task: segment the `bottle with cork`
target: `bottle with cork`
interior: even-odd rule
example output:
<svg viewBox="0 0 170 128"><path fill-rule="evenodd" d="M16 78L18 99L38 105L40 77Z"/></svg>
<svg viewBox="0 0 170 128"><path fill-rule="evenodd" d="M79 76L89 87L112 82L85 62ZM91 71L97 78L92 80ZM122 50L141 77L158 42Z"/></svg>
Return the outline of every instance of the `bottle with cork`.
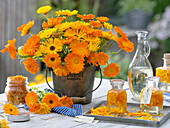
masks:
<svg viewBox="0 0 170 128"><path fill-rule="evenodd" d="M170 84L170 53L164 53L163 58L163 67L160 67L156 68L156 76L159 77L160 77L161 87L162 90L166 92L169 92L170 90L170 88L168 87Z"/></svg>

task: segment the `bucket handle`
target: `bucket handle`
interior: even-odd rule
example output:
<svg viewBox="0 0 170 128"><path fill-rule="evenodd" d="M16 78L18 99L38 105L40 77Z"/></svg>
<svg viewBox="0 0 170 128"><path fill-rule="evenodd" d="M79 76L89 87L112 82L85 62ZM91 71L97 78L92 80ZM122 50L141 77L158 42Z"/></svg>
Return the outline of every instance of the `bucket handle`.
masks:
<svg viewBox="0 0 170 128"><path fill-rule="evenodd" d="M100 65L96 67L96 71L99 71L100 73L100 81L97 87L93 90L86 93L85 92L85 96L88 94L93 92L97 90L100 86L102 82L102 72L100 66ZM50 85L47 78L48 68L50 72L50 68L46 67L46 72L45 79L46 77L46 82L50 89L52 89L54 92L58 94L59 93L59 95L63 96L64 95L60 92L56 92L55 91ZM78 98L77 96L76 98Z"/></svg>

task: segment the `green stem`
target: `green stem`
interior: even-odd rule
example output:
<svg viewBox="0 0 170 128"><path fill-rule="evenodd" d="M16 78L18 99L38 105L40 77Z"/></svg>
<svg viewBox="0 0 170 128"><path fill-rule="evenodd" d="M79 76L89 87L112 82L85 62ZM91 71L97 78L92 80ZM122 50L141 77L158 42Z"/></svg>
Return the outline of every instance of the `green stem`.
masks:
<svg viewBox="0 0 170 128"><path fill-rule="evenodd" d="M46 15L42 14L47 20L48 22L48 17Z"/></svg>
<svg viewBox="0 0 170 128"><path fill-rule="evenodd" d="M120 52L121 51L123 50L121 49L120 49L116 52L107 53L110 55L116 54Z"/></svg>

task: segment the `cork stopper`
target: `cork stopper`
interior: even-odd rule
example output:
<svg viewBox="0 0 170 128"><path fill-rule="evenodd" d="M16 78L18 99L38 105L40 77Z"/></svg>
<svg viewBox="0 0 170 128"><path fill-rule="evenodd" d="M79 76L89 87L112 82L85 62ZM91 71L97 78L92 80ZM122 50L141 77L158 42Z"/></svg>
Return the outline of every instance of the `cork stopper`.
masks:
<svg viewBox="0 0 170 128"><path fill-rule="evenodd" d="M170 53L164 53L164 59L170 59Z"/></svg>
<svg viewBox="0 0 170 128"><path fill-rule="evenodd" d="M164 53L164 59L163 57L164 63L164 67L170 67L170 53Z"/></svg>

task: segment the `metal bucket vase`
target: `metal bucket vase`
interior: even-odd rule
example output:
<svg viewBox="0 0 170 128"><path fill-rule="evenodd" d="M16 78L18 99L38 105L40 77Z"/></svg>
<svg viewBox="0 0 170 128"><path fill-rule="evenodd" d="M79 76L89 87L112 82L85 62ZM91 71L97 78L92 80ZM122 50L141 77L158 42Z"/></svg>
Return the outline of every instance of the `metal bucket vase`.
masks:
<svg viewBox="0 0 170 128"><path fill-rule="evenodd" d="M54 91L63 95L65 95L72 98L74 103L78 103L85 104L90 103L92 98L92 92L98 88L100 86L101 82L100 82L98 87L97 88L93 90L94 81L95 77L96 66L86 66L83 71L77 74L70 74L67 76L59 76L55 75L53 71L51 71L52 79L53 79ZM102 78L101 79L102 81Z"/></svg>

